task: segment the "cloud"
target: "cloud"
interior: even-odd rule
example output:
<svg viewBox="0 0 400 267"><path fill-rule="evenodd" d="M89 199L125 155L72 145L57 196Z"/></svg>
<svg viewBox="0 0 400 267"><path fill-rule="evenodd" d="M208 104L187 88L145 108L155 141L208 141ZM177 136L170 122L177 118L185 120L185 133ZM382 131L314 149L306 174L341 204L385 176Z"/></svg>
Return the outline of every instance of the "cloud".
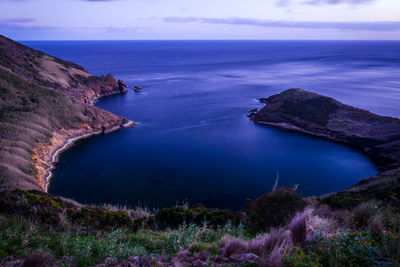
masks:
<svg viewBox="0 0 400 267"><path fill-rule="evenodd" d="M13 31L11 32L20 31L40 31L57 30L64 29L61 27L49 26L41 25L37 25L36 20L32 18L27 17L23 18L24 17L20 18L12 18L0 19L0 28L4 31Z"/></svg>
<svg viewBox="0 0 400 267"><path fill-rule="evenodd" d="M321 29L353 30L378 31L396 31L400 30L400 21L386 22L376 21L378 22L329 22L307 21L283 21L263 20L259 20L247 18L210 18L188 17L167 17L162 20L169 23L200 23L215 24L236 25L240 25L264 27L294 28Z"/></svg>
<svg viewBox="0 0 400 267"><path fill-rule="evenodd" d="M370 3L378 1L379 0L306 0L307 1L303 0L299 1L295 1L296 3L312 5L333 5L344 4L355 5L370 4ZM276 3L279 6L288 6L294 2L293 0L277 0Z"/></svg>
<svg viewBox="0 0 400 267"><path fill-rule="evenodd" d="M341 4L349 4L354 5L367 4L377 1L375 0L310 0L303 3L314 5L328 4L332 5Z"/></svg>
<svg viewBox="0 0 400 267"><path fill-rule="evenodd" d="M122 1L120 0L82 0L80 1L93 2L105 2L118 1Z"/></svg>
<svg viewBox="0 0 400 267"><path fill-rule="evenodd" d="M32 23L35 22L35 19L26 17L24 18L12 18L0 19L0 25L13 26L27 26Z"/></svg>

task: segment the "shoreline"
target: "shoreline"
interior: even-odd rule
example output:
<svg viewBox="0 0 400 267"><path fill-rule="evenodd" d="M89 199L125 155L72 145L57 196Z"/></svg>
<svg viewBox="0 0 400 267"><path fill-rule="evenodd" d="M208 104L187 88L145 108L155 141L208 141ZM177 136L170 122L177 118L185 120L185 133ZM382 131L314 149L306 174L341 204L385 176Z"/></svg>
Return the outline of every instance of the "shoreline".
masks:
<svg viewBox="0 0 400 267"><path fill-rule="evenodd" d="M252 121L257 124L262 125L273 127L282 130L292 131L303 135L323 140L332 142L336 144L342 145L358 152L367 157L374 165L378 171L377 175L383 172L393 169L394 168L387 167L384 161L385 159L380 158L371 153L370 153L363 148L350 143L325 134L314 133L287 123L283 123L263 122L262 121L256 122L251 118ZM361 181L369 178L364 178L359 181Z"/></svg>
<svg viewBox="0 0 400 267"><path fill-rule="evenodd" d="M40 188L47 193L53 176L53 171L61 153L65 151L72 146L78 141L83 139L102 134L107 134L126 128L130 128L135 126L136 122L117 116L125 120L124 123L115 123L107 128L99 129L94 129L86 123L77 124L81 127L66 129L66 127L52 133L52 136L46 144L38 143L37 147L33 150L34 154L31 159L34 161L34 167L36 174L33 178ZM88 105L93 106L101 98L116 94L123 93L125 92L112 92L110 93L106 93L102 95L97 95L90 99Z"/></svg>
<svg viewBox="0 0 400 267"><path fill-rule="evenodd" d="M52 144L52 139L47 145L43 145L42 149L46 150L48 152L41 155L41 160L46 162L48 166L45 170L45 177L38 176L39 184L42 187L43 191L47 193L49 188L50 183L53 176L53 172L52 172L55 168L55 164L58 160L62 152L73 146L77 141L101 134L106 134L111 133L117 131L121 129L128 128L135 126L135 121L129 121L122 125L116 125L104 131L97 130L90 132L84 131L83 133L79 133L79 129L69 129L71 130L63 129L62 128L60 132L66 131L67 133L56 133L52 134L55 136L59 135L63 137L68 133L75 132L73 130L78 130L77 135L71 134L63 143L59 144ZM39 166L35 166L36 169L40 168ZM38 156L39 160L40 158L39 154Z"/></svg>
<svg viewBox="0 0 400 267"><path fill-rule="evenodd" d="M371 160L378 172L375 176L362 178L355 184L349 186L346 190L325 194L319 197L325 200L335 202L337 197L339 202L353 202L363 194L368 198L380 194L379 189L383 192L391 192L392 185L397 183L400 172L400 119L376 114L369 111L350 106L328 97L301 89L289 89L266 98L263 102L265 106L250 117L254 123L291 131L344 145L360 152ZM341 195L349 198L346 200L340 199ZM318 117L312 114L323 114ZM386 198L382 194L381 199Z"/></svg>

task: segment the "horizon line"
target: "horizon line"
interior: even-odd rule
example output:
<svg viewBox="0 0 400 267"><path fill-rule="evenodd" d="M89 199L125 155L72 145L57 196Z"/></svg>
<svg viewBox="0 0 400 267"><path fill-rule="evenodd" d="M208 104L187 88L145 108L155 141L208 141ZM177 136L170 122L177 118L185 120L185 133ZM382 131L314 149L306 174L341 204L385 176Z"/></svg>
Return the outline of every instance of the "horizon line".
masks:
<svg viewBox="0 0 400 267"><path fill-rule="evenodd" d="M19 42L50 41L55 41L53 42L61 41L65 41L65 42L69 41L73 42L74 41L379 41L392 41L396 42L400 41L400 39L29 39L31 40L25 39L13 39Z"/></svg>

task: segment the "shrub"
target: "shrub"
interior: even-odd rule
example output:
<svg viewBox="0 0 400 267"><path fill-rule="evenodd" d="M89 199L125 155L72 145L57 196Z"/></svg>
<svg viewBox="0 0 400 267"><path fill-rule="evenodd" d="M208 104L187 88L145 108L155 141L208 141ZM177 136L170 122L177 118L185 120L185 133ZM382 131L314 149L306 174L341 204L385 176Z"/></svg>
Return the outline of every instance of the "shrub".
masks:
<svg viewBox="0 0 400 267"><path fill-rule="evenodd" d="M84 207L78 210L74 209L67 209L67 216L73 223L97 229L112 230L110 229L121 227L133 227L133 222L129 215L124 211L108 211L98 207Z"/></svg>
<svg viewBox="0 0 400 267"><path fill-rule="evenodd" d="M285 225L289 219L293 217L297 211L301 211L306 207L306 203L299 194L296 193L289 189L281 188L268 194L262 196L254 201L250 202L246 210L247 220L247 229L251 232L255 233L268 231L272 227L276 227Z"/></svg>
<svg viewBox="0 0 400 267"><path fill-rule="evenodd" d="M164 228L170 227L171 228L176 228L185 223L192 221L193 217L193 212L190 210L186 208L180 206L176 206L178 207L164 208L157 212L156 217L156 223L159 227Z"/></svg>
<svg viewBox="0 0 400 267"><path fill-rule="evenodd" d="M182 206L175 206L177 207L164 208L157 212L155 216L155 224L162 229L171 228L175 229L184 224L192 224L201 225L205 222L209 225L216 228L225 225L229 222L231 222L235 225L239 225L240 221L237 213L228 210L214 209L208 209L200 206L193 208L189 208Z"/></svg>

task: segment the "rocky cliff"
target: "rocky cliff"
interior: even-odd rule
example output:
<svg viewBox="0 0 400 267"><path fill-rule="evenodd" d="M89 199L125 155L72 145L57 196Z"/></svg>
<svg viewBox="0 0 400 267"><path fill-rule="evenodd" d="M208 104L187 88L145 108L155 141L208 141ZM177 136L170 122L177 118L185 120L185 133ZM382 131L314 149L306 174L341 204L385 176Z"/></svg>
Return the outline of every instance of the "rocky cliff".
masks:
<svg viewBox="0 0 400 267"><path fill-rule="evenodd" d="M385 192L387 192L387 181L392 189L399 191L400 141L400 121L399 119L377 115L365 110L346 105L334 99L311 92L300 89L290 89L275 95L259 100L267 105L252 115L252 120L257 123L275 126L293 130L345 143L357 148L370 156L375 161L382 172L379 176L369 179L364 180L358 184L350 188L351 191L369 190L375 187L379 184L383 186L381 182L385 182Z"/></svg>
<svg viewBox="0 0 400 267"><path fill-rule="evenodd" d="M75 137L109 132L133 124L126 119L93 106L93 102L100 97L127 91L123 81L117 82L111 74L99 77L92 75L82 67L73 63L56 58L13 41L0 35L0 137L0 188L38 189L47 190L50 170L58 152Z"/></svg>

